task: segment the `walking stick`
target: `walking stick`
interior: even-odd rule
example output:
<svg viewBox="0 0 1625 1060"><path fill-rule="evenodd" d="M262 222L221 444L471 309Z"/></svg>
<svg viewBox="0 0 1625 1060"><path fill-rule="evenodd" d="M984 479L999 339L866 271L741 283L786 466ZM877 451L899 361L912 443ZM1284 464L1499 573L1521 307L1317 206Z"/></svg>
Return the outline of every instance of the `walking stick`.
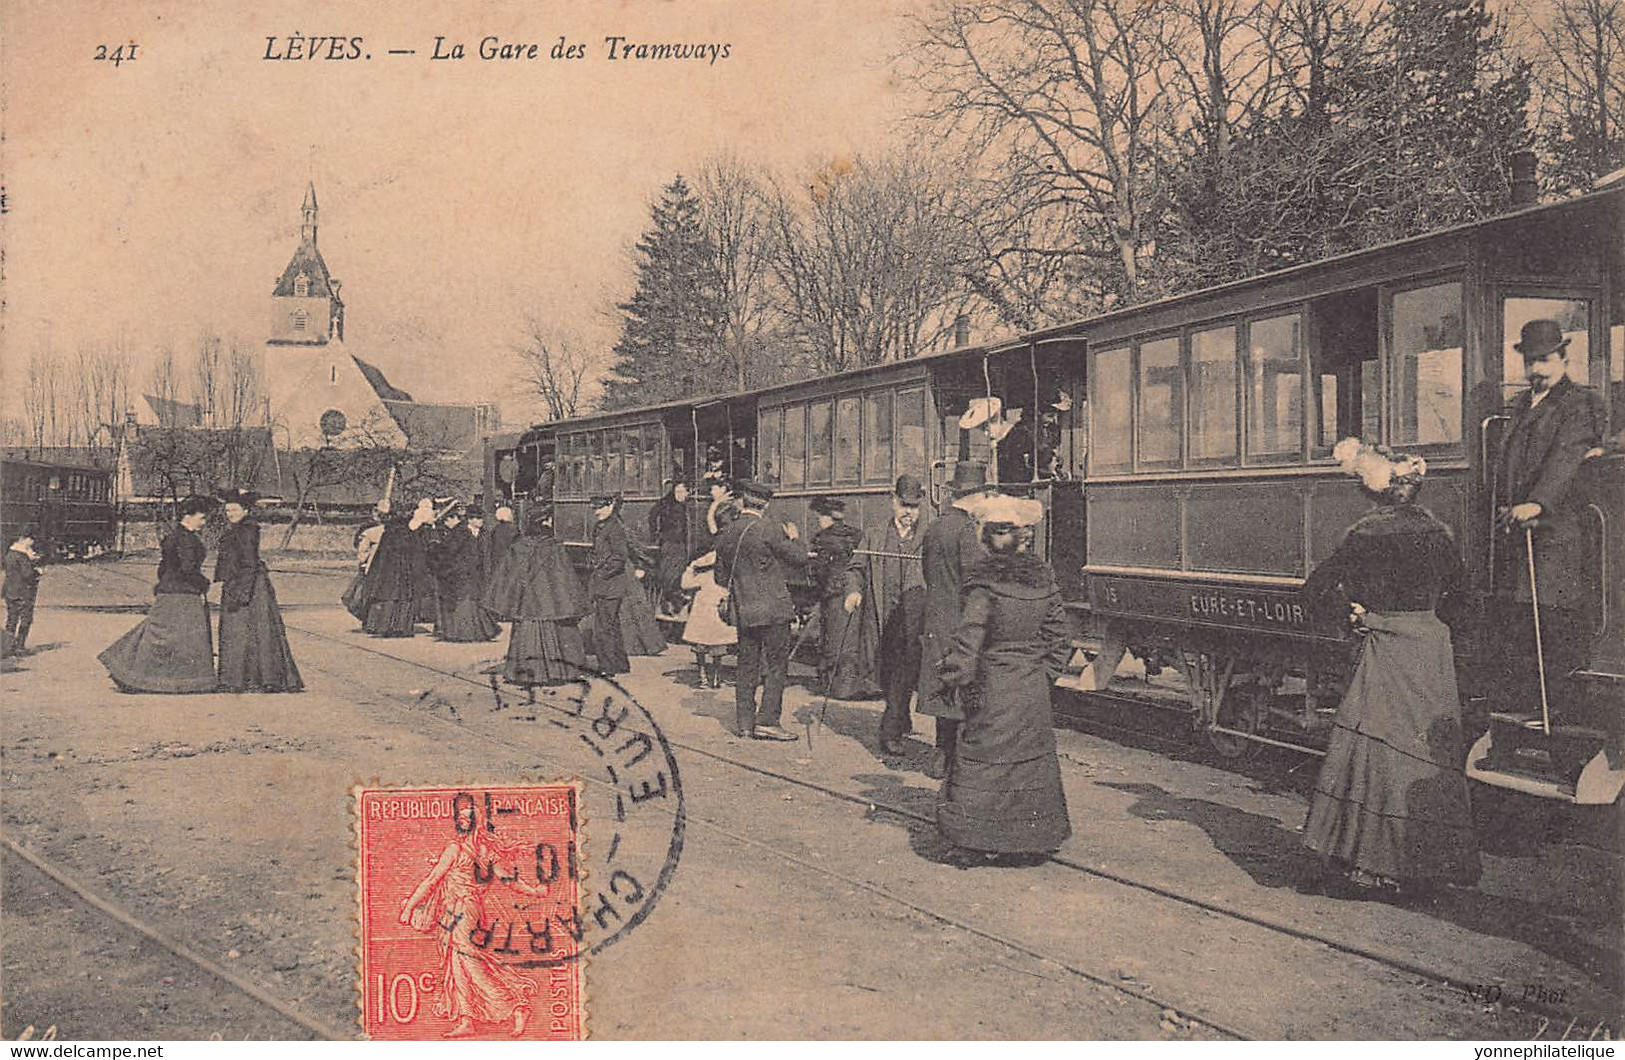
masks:
<svg viewBox="0 0 1625 1060"><path fill-rule="evenodd" d="M853 627L861 623L862 618L854 613L848 616L849 620L843 633L836 654L837 660L844 656ZM830 700L830 685L833 680L833 675L826 679L822 697L822 702L817 721L818 728L823 728ZM809 722L807 726L809 755L813 754L813 723Z"/></svg>
<svg viewBox="0 0 1625 1060"><path fill-rule="evenodd" d="M1540 620L1538 608L1538 593L1533 545L1532 528L1526 525L1525 530L1526 551L1531 591L1531 604L1533 619L1537 665L1541 697L1543 734L1550 736L1551 730L1549 705Z"/></svg>

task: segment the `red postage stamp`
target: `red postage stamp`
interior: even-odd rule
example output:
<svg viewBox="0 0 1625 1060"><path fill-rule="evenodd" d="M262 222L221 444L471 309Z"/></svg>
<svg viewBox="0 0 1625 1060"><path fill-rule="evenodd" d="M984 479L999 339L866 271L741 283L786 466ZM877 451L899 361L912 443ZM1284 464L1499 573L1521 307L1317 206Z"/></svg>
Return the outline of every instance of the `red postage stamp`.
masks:
<svg viewBox="0 0 1625 1060"><path fill-rule="evenodd" d="M363 1029L371 1039L418 1040L441 1038L548 1040L578 1040L585 1037L584 960L581 946L579 789L567 782L519 787L356 788L359 904L359 999Z"/></svg>

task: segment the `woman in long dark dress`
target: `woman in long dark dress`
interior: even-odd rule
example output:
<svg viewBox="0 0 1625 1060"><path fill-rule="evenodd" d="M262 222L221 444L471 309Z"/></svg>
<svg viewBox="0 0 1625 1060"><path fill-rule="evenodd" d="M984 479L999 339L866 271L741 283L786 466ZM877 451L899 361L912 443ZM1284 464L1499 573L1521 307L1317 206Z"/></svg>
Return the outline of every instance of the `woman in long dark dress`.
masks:
<svg viewBox="0 0 1625 1060"><path fill-rule="evenodd" d="M1316 620L1335 625L1353 622L1360 637L1359 660L1337 716L1304 829L1304 845L1320 857L1320 871L1306 880L1307 888L1376 895L1396 887L1407 894L1422 895L1445 883L1475 884L1481 868L1471 817L1450 625L1463 617L1464 564L1450 530L1415 499L1427 467L1419 458L1391 457L1348 438L1335 453L1378 504L1354 523L1337 549L1312 572L1303 590Z"/></svg>
<svg viewBox="0 0 1625 1060"><path fill-rule="evenodd" d="M214 691L217 682L206 593L211 583L201 570L207 549L198 534L215 502L194 494L179 505L179 525L163 538L153 605L141 623L97 656L120 689L127 692L188 693Z"/></svg>
<svg viewBox="0 0 1625 1060"><path fill-rule="evenodd" d="M1052 570L1030 551L1034 526L1043 513L1038 501L995 495L980 503L977 512L988 553L969 573L965 582L963 616L955 645L938 666L943 683L961 689L965 713L937 807L938 829L956 849L949 858L959 865L1040 863L1071 835L1053 729L1051 686L1070 655L1070 630Z"/></svg>
<svg viewBox="0 0 1625 1060"><path fill-rule="evenodd" d="M654 573L660 609L666 616L675 618L682 611L683 597L680 582L689 558L689 522L688 489L685 483L678 481L672 483L664 495L650 510L648 524L651 539L660 549Z"/></svg>
<svg viewBox="0 0 1625 1060"><path fill-rule="evenodd" d="M464 520L462 510L455 509L444 518L444 528L429 548L428 560L438 588L439 618L435 625L435 637L440 640L455 642L488 642L500 633L500 628L480 604L480 559L477 541Z"/></svg>
<svg viewBox="0 0 1625 1060"><path fill-rule="evenodd" d="M586 650L577 623L590 610L580 579L554 535L550 511L535 508L527 514L524 534L509 547L494 569L482 602L496 616L512 621L509 644L502 673L505 681L531 689L539 685L555 685L581 679L588 671Z"/></svg>
<svg viewBox="0 0 1625 1060"><path fill-rule="evenodd" d="M809 572L819 592L820 681L828 697L845 700L870 699L880 694L869 675L875 674L876 639L858 611L846 609L847 583L846 571L863 531L845 522L845 502L839 498L817 497L809 507L818 517L819 529L809 544L814 557Z"/></svg>
<svg viewBox="0 0 1625 1060"><path fill-rule="evenodd" d="M303 689L302 680L288 644L286 633L265 563L259 556L260 527L249 516L254 497L242 491L233 491L223 503L228 525L220 541L213 581L222 583L219 641L218 681L221 691L295 692Z"/></svg>
<svg viewBox="0 0 1625 1060"><path fill-rule="evenodd" d="M411 637L422 614L435 615L434 583L427 569L422 506L410 518L386 513L383 530L366 572L362 593L363 630L371 635L389 637Z"/></svg>

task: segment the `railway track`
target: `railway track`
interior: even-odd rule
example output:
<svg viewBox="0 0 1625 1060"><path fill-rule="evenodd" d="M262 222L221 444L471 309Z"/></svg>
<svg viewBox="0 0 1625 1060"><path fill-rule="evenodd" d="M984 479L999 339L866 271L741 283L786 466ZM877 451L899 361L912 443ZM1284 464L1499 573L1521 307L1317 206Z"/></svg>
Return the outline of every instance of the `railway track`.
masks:
<svg viewBox="0 0 1625 1060"><path fill-rule="evenodd" d="M122 986L88 999L98 1026L125 1028L130 1038L256 1038L342 1040L355 1037L298 1009L99 894L59 864L9 836L0 833L0 862L4 862L8 931L7 973L15 974L14 965L34 959L61 966L62 953L30 954L43 937L72 933L97 940L90 961L101 966L96 979L115 978ZM73 1013L49 1007L36 1012L8 1013L7 1037L25 1032L9 1023L25 1018L38 1036L54 1025L61 1037L82 1037ZM50 923L35 930L27 921L47 917ZM73 1008L76 1000L54 999L65 1008ZM222 986L232 999L221 998ZM53 1000L34 997L35 1004Z"/></svg>
<svg viewBox="0 0 1625 1060"><path fill-rule="evenodd" d="M1223 1017L1122 982L1107 967L1086 967L1067 958L981 928L941 910L932 909L876 883L845 874L743 834L718 821L699 817L689 810L688 827L706 829L915 912L937 922L999 944L1162 1011L1172 1011L1188 1023L1210 1028L1215 1034L1241 1040L1260 1036L1229 1025ZM1062 870L1104 881L1170 904L1263 930L1296 943L1322 947L1454 991L1469 990L1478 980L1459 972L1436 967L1403 954L1303 929L1269 916L1233 908L1172 887L1074 857L1055 855L1049 862ZM933 819L908 807L843 790L817 780L766 767L668 736L668 743L683 753L869 811L923 824L935 824ZM289 631L485 691L487 682L449 668L406 658L351 639L288 622ZM1518 1015L1531 1032L1572 1021L1574 1012L1534 1001L1504 1002L1505 1009ZM465 735L533 757L538 749L523 741L481 731L456 720L420 710L413 712ZM302 661L301 668L376 693L380 690L345 672ZM1104 723L1106 728L1189 752L1190 744L1147 732ZM564 712L570 709L543 696L537 706ZM1595 1023L1617 1019L1616 1013L1597 1013ZM413 701L390 696L405 708ZM606 784L601 779L585 778L588 784ZM133 581L142 581L123 572L114 572Z"/></svg>

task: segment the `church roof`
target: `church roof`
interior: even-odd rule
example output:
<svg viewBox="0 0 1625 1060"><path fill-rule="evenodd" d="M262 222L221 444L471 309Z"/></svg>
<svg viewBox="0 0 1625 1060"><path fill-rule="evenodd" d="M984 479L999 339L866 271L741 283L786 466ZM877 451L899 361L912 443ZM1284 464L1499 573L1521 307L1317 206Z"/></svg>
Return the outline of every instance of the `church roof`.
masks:
<svg viewBox="0 0 1625 1060"><path fill-rule="evenodd" d="M162 398L151 395L143 395L144 399L161 426L187 428L200 426L203 421L202 409L198 404Z"/></svg>
<svg viewBox="0 0 1625 1060"><path fill-rule="evenodd" d="M295 251L288 265L278 280L273 293L273 297L296 297L296 280L302 272L309 280L308 297L332 298L341 302L333 288L327 265L313 241L303 241Z"/></svg>
<svg viewBox="0 0 1625 1060"><path fill-rule="evenodd" d="M380 399L387 402L410 402L414 400L411 394L392 385L380 369L359 357L352 355L352 359L364 376L371 387Z"/></svg>

